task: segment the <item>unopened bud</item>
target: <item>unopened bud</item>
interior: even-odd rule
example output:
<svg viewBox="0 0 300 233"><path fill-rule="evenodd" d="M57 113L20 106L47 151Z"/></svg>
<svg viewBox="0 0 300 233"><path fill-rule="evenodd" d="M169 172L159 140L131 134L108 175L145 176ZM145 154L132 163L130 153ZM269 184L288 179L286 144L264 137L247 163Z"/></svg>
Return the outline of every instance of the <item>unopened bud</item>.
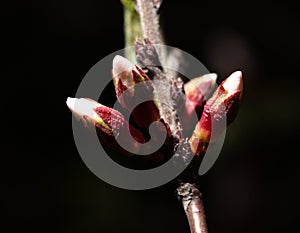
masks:
<svg viewBox="0 0 300 233"><path fill-rule="evenodd" d="M129 154L123 149L122 149L116 141L115 137L124 130L128 131L129 130L133 138L134 138L133 145L128 145L133 148L137 148L137 144L146 142L143 135L136 129L129 125L122 114L116 110L105 106L93 100L85 98L75 99L77 98L67 98L67 105L77 119L83 122L86 127L95 127L97 131L101 141L107 144L112 148L124 154Z"/></svg>
<svg viewBox="0 0 300 233"><path fill-rule="evenodd" d="M240 71L236 71L223 81L214 93L212 97L206 103L200 120L197 124L190 140L191 147L194 154L198 155L205 150L209 142L215 143L219 138L224 129L221 125L222 120L226 118L228 125L233 121L237 113L242 94L243 86L242 78L242 74ZM212 124L215 131L212 138Z"/></svg>
<svg viewBox="0 0 300 233"><path fill-rule="evenodd" d="M191 80L184 85L184 89L186 98L184 111L181 118L182 120L183 127L187 132L192 129L193 129L194 125L191 124L196 121L195 117L200 117L202 110L203 106L205 102L211 94L216 85L217 74L213 73L210 73L197 78L195 78Z"/></svg>
<svg viewBox="0 0 300 233"><path fill-rule="evenodd" d="M116 56L113 61L113 79L115 86L117 97L121 105L129 111L137 125L141 128L148 127L152 122L160 119L159 111L154 101L153 88L148 77L139 67L135 66L129 61L127 59L120 56ZM140 102L141 98L147 100L146 102Z"/></svg>

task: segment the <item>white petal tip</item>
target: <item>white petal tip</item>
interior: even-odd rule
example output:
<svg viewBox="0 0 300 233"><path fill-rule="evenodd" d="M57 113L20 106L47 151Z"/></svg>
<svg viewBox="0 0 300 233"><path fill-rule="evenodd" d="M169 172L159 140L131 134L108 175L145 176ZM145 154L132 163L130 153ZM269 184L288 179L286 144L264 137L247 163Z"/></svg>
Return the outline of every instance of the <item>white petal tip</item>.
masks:
<svg viewBox="0 0 300 233"><path fill-rule="evenodd" d="M101 106L100 104L93 100L84 98L71 98L69 96L66 103L70 110L77 116L88 116L92 118L93 118L97 115L96 114L94 111L95 108Z"/></svg>
<svg viewBox="0 0 300 233"><path fill-rule="evenodd" d="M74 110L75 102L76 98L72 98L68 97L66 103L69 109Z"/></svg>
<svg viewBox="0 0 300 233"><path fill-rule="evenodd" d="M223 86L225 90L230 91L228 92L242 91L243 88L242 73L241 71L235 71L223 82Z"/></svg>
<svg viewBox="0 0 300 233"><path fill-rule="evenodd" d="M233 72L230 76L230 77L238 79L242 79L242 75L243 77L242 72L243 71L237 71Z"/></svg>
<svg viewBox="0 0 300 233"><path fill-rule="evenodd" d="M130 61L123 57L119 55L116 55L113 60L113 69L114 75L118 75L122 73L122 72L129 71L135 68L134 63L133 65Z"/></svg>
<svg viewBox="0 0 300 233"><path fill-rule="evenodd" d="M206 81L213 80L211 81L216 82L217 78L218 77L216 73L210 73L205 75L204 74L204 78L208 80Z"/></svg>
<svg viewBox="0 0 300 233"><path fill-rule="evenodd" d="M113 65L117 65L115 64L126 60L125 58L119 55L116 55L113 60Z"/></svg>

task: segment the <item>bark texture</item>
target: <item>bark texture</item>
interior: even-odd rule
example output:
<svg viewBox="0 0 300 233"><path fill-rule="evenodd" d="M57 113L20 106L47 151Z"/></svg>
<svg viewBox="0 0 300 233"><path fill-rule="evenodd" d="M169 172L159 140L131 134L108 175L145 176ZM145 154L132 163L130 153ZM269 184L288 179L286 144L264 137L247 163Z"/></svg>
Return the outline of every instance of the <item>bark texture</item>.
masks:
<svg viewBox="0 0 300 233"><path fill-rule="evenodd" d="M198 190L194 184L186 183L182 183L177 190L177 194L181 201L188 220L191 232L192 233L208 233L207 229L206 220L203 203L202 199L202 195L199 190Z"/></svg>

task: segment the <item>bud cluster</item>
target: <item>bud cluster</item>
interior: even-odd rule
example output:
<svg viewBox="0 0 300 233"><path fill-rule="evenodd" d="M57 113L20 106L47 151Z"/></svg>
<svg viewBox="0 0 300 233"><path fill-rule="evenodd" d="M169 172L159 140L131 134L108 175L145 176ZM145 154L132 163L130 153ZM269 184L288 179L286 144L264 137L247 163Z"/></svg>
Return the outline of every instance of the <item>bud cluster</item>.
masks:
<svg viewBox="0 0 300 233"><path fill-rule="evenodd" d="M139 145L146 143L150 140L155 140L155 138L149 138L148 127L154 122L163 122L164 128L157 129L157 134L162 130L167 132L165 141L163 145L152 157L159 160L168 159L177 146L178 141L174 140L175 136L170 129L170 125L164 121L164 113L160 110L158 97L154 90L153 84L147 74L143 69L134 64L125 58L117 55L113 60L112 69L112 77L117 98L122 107L130 113L134 124L132 125L128 122L120 112L89 99L82 99L68 98L67 103L68 106L75 116L83 122L85 126L91 126L96 128L101 141L123 154L128 154L125 150L120 147L117 142L115 137L122 134L122 130L129 130L135 141L128 140L129 146L135 150L138 155ZM227 78L216 89L216 83L217 75L213 73L208 74L195 78L184 84L179 77L175 79L174 93L169 93L174 97L183 95L183 98L171 98L176 101L181 103L173 103L173 108L177 108L180 121L183 132L191 132L189 133L183 133L183 140L190 145L191 150L195 156L199 156L206 150L209 143L215 143L225 129L221 126L220 122L225 119L227 126L233 121L237 113L242 95L243 86L242 75L241 71L236 71ZM148 60L153 61L157 56L155 49L151 44L149 40L145 40L146 46L142 45L140 40L136 40L136 46L137 54L150 54ZM144 61L148 61L141 56L137 56L139 63L145 65ZM140 99L146 99L147 101L140 103ZM158 61L158 68L163 72ZM212 134L213 127L215 132Z"/></svg>

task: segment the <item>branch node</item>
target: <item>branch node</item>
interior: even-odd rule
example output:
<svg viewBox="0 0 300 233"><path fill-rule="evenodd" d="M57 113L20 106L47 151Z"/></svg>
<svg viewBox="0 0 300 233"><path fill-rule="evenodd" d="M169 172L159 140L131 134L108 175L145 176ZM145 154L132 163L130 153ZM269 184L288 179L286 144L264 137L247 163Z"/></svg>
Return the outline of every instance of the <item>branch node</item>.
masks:
<svg viewBox="0 0 300 233"><path fill-rule="evenodd" d="M177 189L177 194L182 203L184 209L190 226L191 232L192 233L208 233L207 229L205 215L204 208L202 200L202 195L199 190L198 190L194 184L186 183L182 183Z"/></svg>

